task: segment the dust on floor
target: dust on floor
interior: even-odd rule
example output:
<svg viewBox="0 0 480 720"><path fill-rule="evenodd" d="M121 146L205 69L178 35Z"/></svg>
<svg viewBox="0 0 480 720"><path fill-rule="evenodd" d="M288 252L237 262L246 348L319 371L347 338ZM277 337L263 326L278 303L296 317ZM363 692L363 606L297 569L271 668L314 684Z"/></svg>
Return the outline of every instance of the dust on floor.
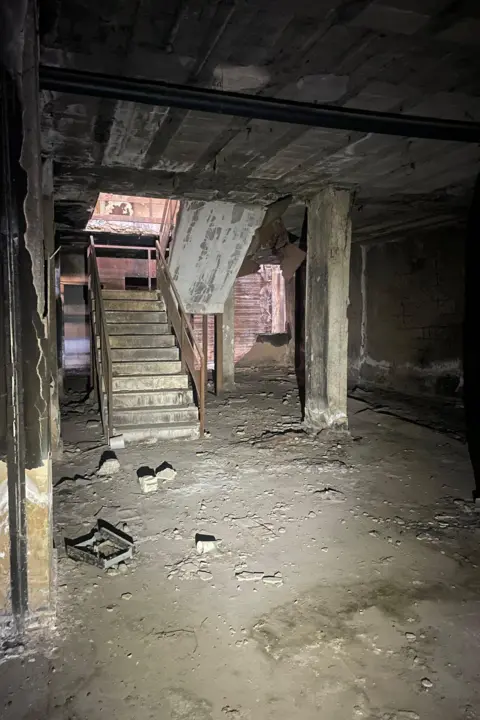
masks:
<svg viewBox="0 0 480 720"><path fill-rule="evenodd" d="M302 433L297 390L292 376L262 379L242 374L236 392L226 400L208 399L208 428L212 436L201 441L165 443L117 451L121 471L107 478L94 474L102 452L93 413L69 413L64 436L81 440L81 453L67 440L64 461L55 467L55 541L58 554L58 600L56 633L45 647L33 642L1 666L3 720L171 719L176 720L264 719L387 720L472 720L480 716L480 577L478 572L480 515L471 501L472 478L465 445L455 439L391 416L379 415L353 399L350 404L351 435L324 433L316 437ZM133 534L137 550L133 563L107 573L65 557L64 538L86 533L100 517ZM174 480L161 484L157 493L143 495L137 479L139 467L155 468L167 461L178 471ZM218 550L199 556L194 545L197 532L219 538Z"/></svg>

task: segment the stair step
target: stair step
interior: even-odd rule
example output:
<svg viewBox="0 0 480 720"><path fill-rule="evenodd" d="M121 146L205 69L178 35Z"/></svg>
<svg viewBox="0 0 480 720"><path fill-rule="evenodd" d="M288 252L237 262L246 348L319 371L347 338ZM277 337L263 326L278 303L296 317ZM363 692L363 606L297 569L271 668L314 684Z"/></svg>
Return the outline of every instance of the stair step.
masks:
<svg viewBox="0 0 480 720"><path fill-rule="evenodd" d="M180 361L151 361L147 362L112 362L112 368L113 376L150 375L164 375L177 374L181 372L181 365Z"/></svg>
<svg viewBox="0 0 480 720"><path fill-rule="evenodd" d="M179 361L179 349L176 347L168 347L166 348L115 348L111 349L111 354L112 362L127 362L172 361Z"/></svg>
<svg viewBox="0 0 480 720"><path fill-rule="evenodd" d="M131 289L127 290L115 289L102 289L102 297L106 300L114 299L123 300L158 300L160 297L159 293L155 290L149 290Z"/></svg>
<svg viewBox="0 0 480 720"><path fill-rule="evenodd" d="M163 300L158 300L154 299L150 300L136 300L130 299L126 300L104 299L103 304L105 311L121 311L119 312L132 311L136 312L139 311L156 311L165 312L165 306Z"/></svg>
<svg viewBox="0 0 480 720"><path fill-rule="evenodd" d="M183 374L163 375L141 375L119 376L112 378L112 387L114 394L118 392L140 392L181 389L188 389L188 375Z"/></svg>
<svg viewBox="0 0 480 720"><path fill-rule="evenodd" d="M165 312L160 312L156 311L152 312L138 311L124 312L110 311L106 311L106 319L108 324L113 323L160 323L167 324L167 317Z"/></svg>
<svg viewBox="0 0 480 720"><path fill-rule="evenodd" d="M118 409L113 409L113 425L118 428L124 425L138 426L139 425L173 425L186 422L198 422L198 410L195 405L183 407L179 406L155 407L148 408Z"/></svg>
<svg viewBox="0 0 480 720"><path fill-rule="evenodd" d="M108 323L108 331L109 335L171 335L170 326L166 323L140 323L136 324L124 323Z"/></svg>
<svg viewBox="0 0 480 720"><path fill-rule="evenodd" d="M135 408L162 407L188 405L193 405L193 392L189 389L184 389L177 388L173 389L142 391L119 392L113 393L113 408Z"/></svg>
<svg viewBox="0 0 480 720"><path fill-rule="evenodd" d="M167 348L175 346L175 337L170 334L161 334L159 335L110 335L109 337L111 350L115 348L121 349L148 348ZM99 339L97 342L97 347L99 344Z"/></svg>
<svg viewBox="0 0 480 720"><path fill-rule="evenodd" d="M166 440L195 439L199 437L199 422L194 423L180 423L171 426L157 425L150 426L146 425L121 426L115 429L123 435L124 442L128 444L151 439Z"/></svg>

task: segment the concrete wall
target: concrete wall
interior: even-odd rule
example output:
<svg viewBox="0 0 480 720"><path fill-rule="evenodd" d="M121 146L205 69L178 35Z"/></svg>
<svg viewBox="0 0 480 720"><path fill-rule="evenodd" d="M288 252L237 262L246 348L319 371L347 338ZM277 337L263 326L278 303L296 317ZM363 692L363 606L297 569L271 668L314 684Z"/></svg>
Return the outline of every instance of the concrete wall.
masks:
<svg viewBox="0 0 480 720"><path fill-rule="evenodd" d="M266 210L260 206L250 206L224 202L185 201L182 205L179 215L170 263L170 269L179 293L188 312L195 313L221 313L224 305L256 230L261 224Z"/></svg>
<svg viewBox="0 0 480 720"><path fill-rule="evenodd" d="M463 234L450 230L421 231L401 240L376 244L354 245L352 253L349 319L349 367L350 383L369 384L408 393L451 397L461 394L462 378L462 335L464 288Z"/></svg>

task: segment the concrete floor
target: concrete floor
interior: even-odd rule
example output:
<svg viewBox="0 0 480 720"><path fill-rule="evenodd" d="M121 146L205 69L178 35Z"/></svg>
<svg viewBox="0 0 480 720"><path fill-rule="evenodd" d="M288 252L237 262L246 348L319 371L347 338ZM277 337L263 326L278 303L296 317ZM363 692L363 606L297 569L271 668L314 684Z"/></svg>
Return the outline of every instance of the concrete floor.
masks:
<svg viewBox="0 0 480 720"><path fill-rule="evenodd" d="M8 658L1 668L1 716L3 720L64 720L137 719L207 720L234 719L371 720L473 720L480 717L480 553L479 542L480 517L471 501L473 481L465 446L459 440L390 416L377 414L358 401L350 402L351 435L329 434L311 438L300 431L300 411L293 377L260 378L241 375L236 393L226 400L211 399L207 408L210 438L189 443L172 443L119 450L120 471L110 479L96 477L79 484L65 479L55 490L55 536L58 553L58 615L55 636L47 643L32 642L19 657ZM63 539L89 531L97 517L128 527L136 541L137 555L122 572L107 574L64 557ZM65 426L66 438L81 440L82 453L67 441L65 462L55 467L55 480L95 470L103 448L96 447L94 415L70 414ZM140 465L156 467L166 460L178 470L177 478L152 495L142 495L135 474ZM193 539L197 532L210 533L221 539L218 553L198 556ZM245 580L242 571L277 577Z"/></svg>

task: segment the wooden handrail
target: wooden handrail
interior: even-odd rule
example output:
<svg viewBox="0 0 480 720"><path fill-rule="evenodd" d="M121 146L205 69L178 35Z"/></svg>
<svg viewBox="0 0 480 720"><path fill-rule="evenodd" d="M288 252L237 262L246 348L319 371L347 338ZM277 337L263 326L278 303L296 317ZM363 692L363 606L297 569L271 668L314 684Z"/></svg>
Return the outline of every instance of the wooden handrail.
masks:
<svg viewBox="0 0 480 720"><path fill-rule="evenodd" d="M121 245L105 244L101 244L95 243L95 248L98 249L126 250L153 251L155 250L154 246L139 246Z"/></svg>
<svg viewBox="0 0 480 720"><path fill-rule="evenodd" d="M168 266L158 240L156 244L157 258L157 289L161 290L166 307L168 319L175 333L180 349L182 366L186 366L192 378L196 391L199 410L200 430L200 435L203 436L205 427L205 368L203 354L196 340L193 329L178 292L176 288ZM198 364L196 368L196 359Z"/></svg>
<svg viewBox="0 0 480 720"><path fill-rule="evenodd" d="M88 252L89 264L88 269L89 273L90 301L95 303L95 328L93 315L91 311L92 340L95 344L93 355L95 359L95 369L92 368L93 372L97 371L99 400L103 427L108 443L113 434L113 401L112 378L112 364L110 346L106 318L101 289L101 285L93 237L91 236ZM101 368L99 362L96 345L98 336L100 343ZM102 379L105 386L107 398L106 408L102 383Z"/></svg>

